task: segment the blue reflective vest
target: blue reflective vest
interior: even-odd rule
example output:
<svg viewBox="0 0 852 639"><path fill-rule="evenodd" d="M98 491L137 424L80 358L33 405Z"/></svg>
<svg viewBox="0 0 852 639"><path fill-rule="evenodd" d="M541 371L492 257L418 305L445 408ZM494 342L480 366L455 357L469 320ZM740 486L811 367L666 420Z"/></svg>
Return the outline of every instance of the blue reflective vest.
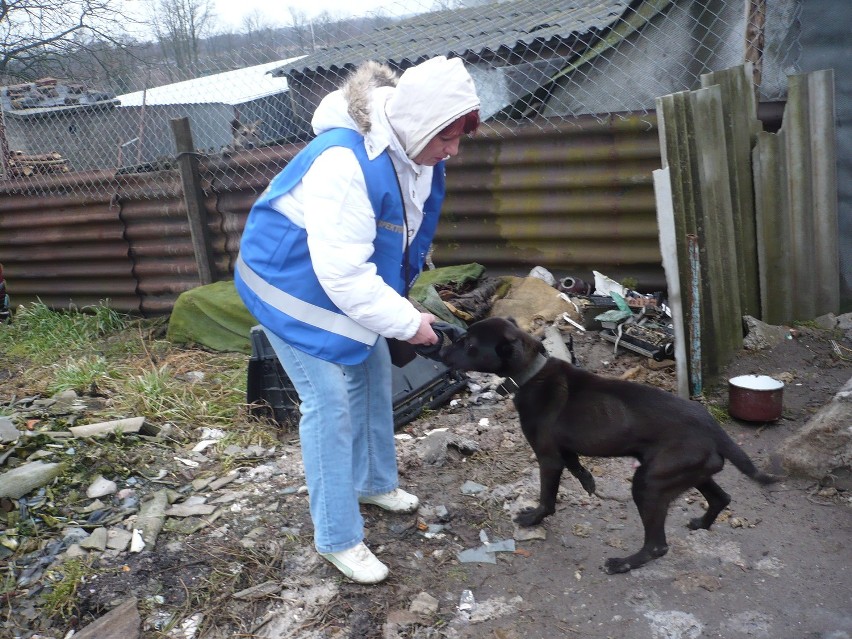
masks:
<svg viewBox="0 0 852 639"><path fill-rule="evenodd" d="M259 322L292 346L323 360L350 365L362 362L378 339L378 335L349 318L327 297L314 272L307 245L307 232L269 204L297 185L319 155L329 147L340 146L353 150L364 175L368 197L375 213L377 227L373 254L369 259L376 267L378 275L401 295L405 295L421 271L435 232L445 192L444 163L439 163L434 169L431 193L424 205L424 217L418 232L409 244L407 268L404 263L403 236L406 227L400 188L392 162L386 150L372 160L367 157L363 136L351 129L337 128L320 134L290 161L253 205L243 232L235 272L235 286L246 307Z"/></svg>

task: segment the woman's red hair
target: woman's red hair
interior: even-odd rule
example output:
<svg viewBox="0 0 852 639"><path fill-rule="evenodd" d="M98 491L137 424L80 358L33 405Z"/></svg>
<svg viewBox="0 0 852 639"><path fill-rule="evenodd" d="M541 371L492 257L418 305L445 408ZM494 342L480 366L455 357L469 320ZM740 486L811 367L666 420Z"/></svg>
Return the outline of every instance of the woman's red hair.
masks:
<svg viewBox="0 0 852 639"><path fill-rule="evenodd" d="M450 136L473 133L479 127L480 121L479 110L476 109L460 117L441 130L439 134Z"/></svg>

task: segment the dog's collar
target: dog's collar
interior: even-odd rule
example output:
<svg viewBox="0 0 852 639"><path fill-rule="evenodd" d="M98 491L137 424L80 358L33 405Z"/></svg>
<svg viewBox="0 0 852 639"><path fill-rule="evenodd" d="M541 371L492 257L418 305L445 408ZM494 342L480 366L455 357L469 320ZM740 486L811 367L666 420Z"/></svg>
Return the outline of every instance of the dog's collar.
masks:
<svg viewBox="0 0 852 639"><path fill-rule="evenodd" d="M539 353L529 367L514 377L506 377L504 381L496 390L502 396L506 396L515 393L525 384L538 374L545 364L548 358Z"/></svg>

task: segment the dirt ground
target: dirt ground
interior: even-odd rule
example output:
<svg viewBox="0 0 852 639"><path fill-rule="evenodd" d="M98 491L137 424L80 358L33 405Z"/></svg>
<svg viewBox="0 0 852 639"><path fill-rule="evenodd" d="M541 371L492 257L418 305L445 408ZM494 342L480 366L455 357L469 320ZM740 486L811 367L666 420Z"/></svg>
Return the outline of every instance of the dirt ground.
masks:
<svg viewBox="0 0 852 639"><path fill-rule="evenodd" d="M163 531L153 551L100 557L100 574L79 590L78 626L82 627L128 597L138 598L143 637L414 638L552 639L556 637L631 639L763 638L772 639L850 639L852 635L852 500L849 493L796 477L762 488L728 465L717 479L733 500L711 531L689 531L685 523L700 511L700 494L684 494L671 508L667 526L670 548L668 555L628 574L606 575L601 568L606 557L630 554L641 544L641 525L630 495L632 460L586 458L603 498L587 495L572 476L563 476L557 512L534 531L536 539L525 540L512 521L513 513L537 499L537 466L519 429L511 402L489 392L490 376L471 376L472 387L442 409L427 413L397 431L401 486L422 498L418 514L398 516L364 506L368 544L391 569L389 580L373 587L349 583L314 553L296 430L280 429L280 447L256 452L236 469L239 478L219 490L196 493L228 505L214 523L189 534ZM786 437L798 431L852 376L852 363L833 356L827 331L802 327L796 336L767 351L740 353L722 378L755 372L785 379L783 418L774 423L746 423L731 419L722 425L762 468ZM575 336L575 350L582 366L609 376L626 375L638 382L674 388L674 368L652 367L650 359L625 351L613 354L613 345L591 332ZM28 627L3 636L61 638L69 629L31 620ZM495 563L461 561L459 553L479 548L487 542L500 551L480 555ZM201 601L190 594L197 583L221 584L221 596ZM706 390L706 403L724 409L727 405L726 383ZM27 607L25 595L8 599L5 620L22 618L15 613ZM188 620L182 632L166 630L169 617ZM458 610L465 589L473 593L473 608ZM173 462L171 451L158 462L149 462L145 472ZM222 460L208 458L197 472L215 470ZM183 469L179 486L189 486L193 474Z"/></svg>

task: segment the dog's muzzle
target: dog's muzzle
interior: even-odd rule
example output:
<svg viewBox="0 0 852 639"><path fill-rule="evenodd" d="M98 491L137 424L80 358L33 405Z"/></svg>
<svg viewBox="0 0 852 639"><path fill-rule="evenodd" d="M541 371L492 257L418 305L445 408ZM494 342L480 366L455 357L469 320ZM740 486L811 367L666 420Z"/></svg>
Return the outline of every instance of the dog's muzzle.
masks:
<svg viewBox="0 0 852 639"><path fill-rule="evenodd" d="M432 328L439 340L434 344L422 345L415 345L415 351L420 355L434 360L441 361L441 352L444 347L448 346L464 336L468 332L464 328L445 322L437 321L432 324Z"/></svg>

